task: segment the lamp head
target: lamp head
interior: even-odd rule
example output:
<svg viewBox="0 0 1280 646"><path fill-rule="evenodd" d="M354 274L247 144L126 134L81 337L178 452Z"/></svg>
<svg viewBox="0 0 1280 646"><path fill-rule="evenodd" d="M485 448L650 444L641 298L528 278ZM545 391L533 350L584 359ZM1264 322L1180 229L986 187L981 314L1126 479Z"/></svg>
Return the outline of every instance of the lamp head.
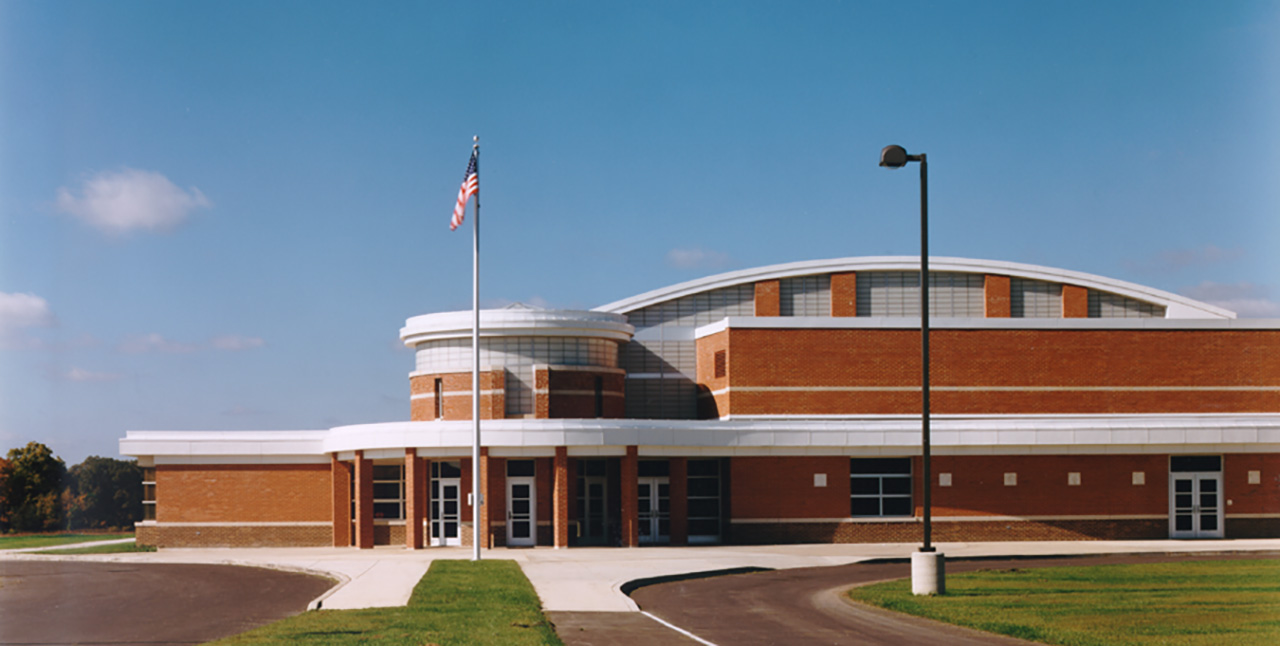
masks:
<svg viewBox="0 0 1280 646"><path fill-rule="evenodd" d="M880 159L879 166L890 168L900 168L906 165L909 160L907 152L903 147L896 145L890 145L882 149Z"/></svg>

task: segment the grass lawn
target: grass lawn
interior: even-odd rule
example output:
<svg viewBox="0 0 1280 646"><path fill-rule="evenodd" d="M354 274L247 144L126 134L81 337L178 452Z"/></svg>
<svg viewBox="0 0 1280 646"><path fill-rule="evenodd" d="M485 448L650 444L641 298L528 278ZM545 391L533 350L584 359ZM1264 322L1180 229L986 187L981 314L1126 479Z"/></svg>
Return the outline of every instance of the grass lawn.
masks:
<svg viewBox="0 0 1280 646"><path fill-rule="evenodd" d="M947 576L947 595L935 597L911 596L909 579L851 589L852 599L892 610L1039 642L1072 646L1121 645L1203 646L1229 644L1236 646L1280 644L1280 561L1252 559L1107 566L990 570Z"/></svg>
<svg viewBox="0 0 1280 646"><path fill-rule="evenodd" d="M245 644L266 645L281 644L332 645L365 644L419 646L484 645L557 645L561 643L542 613L539 600L533 588L514 561L490 560L478 562L447 560L433 562L405 607L358 610L324 610L309 612L211 644L223 646Z"/></svg>
<svg viewBox="0 0 1280 646"><path fill-rule="evenodd" d="M131 538L135 535L131 533L105 533L83 534L71 533L49 534L39 534L12 536L0 536L0 550L42 547L52 547L87 542Z"/></svg>
<svg viewBox="0 0 1280 646"><path fill-rule="evenodd" d="M154 546L140 546L133 543L117 543L115 544L99 545L91 544L86 546L46 550L35 552L35 554L58 555L99 554L145 552L154 552L158 549Z"/></svg>

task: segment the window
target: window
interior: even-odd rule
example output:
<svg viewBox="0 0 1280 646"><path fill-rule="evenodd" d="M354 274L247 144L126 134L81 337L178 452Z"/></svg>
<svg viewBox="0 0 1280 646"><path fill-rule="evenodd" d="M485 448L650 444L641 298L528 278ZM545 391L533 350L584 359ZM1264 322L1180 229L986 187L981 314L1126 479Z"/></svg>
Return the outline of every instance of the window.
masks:
<svg viewBox="0 0 1280 646"><path fill-rule="evenodd" d="M911 516L914 512L912 500L911 458L852 458L851 463L851 516L858 517Z"/></svg>
<svg viewBox="0 0 1280 646"><path fill-rule="evenodd" d="M687 497L688 539L691 544L719 542L721 533L721 484L720 477L721 461L717 459L690 459L687 464Z"/></svg>
<svg viewBox="0 0 1280 646"><path fill-rule="evenodd" d="M535 461L522 459L518 460L514 459L509 459L506 463L506 471L508 477L530 477L534 476L536 472Z"/></svg>
<svg viewBox="0 0 1280 646"><path fill-rule="evenodd" d="M404 519L404 468L403 464L389 465L375 465L373 467L373 514L375 519Z"/></svg>
<svg viewBox="0 0 1280 646"><path fill-rule="evenodd" d="M148 521L152 521L156 520L156 471L154 467L142 467L143 503L143 520Z"/></svg>
<svg viewBox="0 0 1280 646"><path fill-rule="evenodd" d="M727 355L725 350L717 350L714 355L714 378L724 378L727 374Z"/></svg>
<svg viewBox="0 0 1280 646"><path fill-rule="evenodd" d="M443 388L443 382L442 378L434 378L434 385L435 419L443 419L444 415Z"/></svg>
<svg viewBox="0 0 1280 646"><path fill-rule="evenodd" d="M596 419L604 417L604 385L602 376L595 376L594 381L594 410Z"/></svg>

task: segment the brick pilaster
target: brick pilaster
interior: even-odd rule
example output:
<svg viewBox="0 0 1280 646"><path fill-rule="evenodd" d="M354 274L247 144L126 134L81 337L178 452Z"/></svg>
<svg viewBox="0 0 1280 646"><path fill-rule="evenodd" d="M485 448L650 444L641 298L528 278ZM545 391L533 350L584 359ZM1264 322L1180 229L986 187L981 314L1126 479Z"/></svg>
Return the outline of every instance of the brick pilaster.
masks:
<svg viewBox="0 0 1280 646"><path fill-rule="evenodd" d="M620 486L620 495L621 533L622 545L626 547L635 547L639 546L638 507L638 446L627 446L625 455L621 461Z"/></svg>
<svg viewBox="0 0 1280 646"><path fill-rule="evenodd" d="M406 547L410 549L421 549L424 545L423 517L426 509L425 497L426 481L422 460L416 456L416 448L405 448L405 537Z"/></svg>
<svg viewBox="0 0 1280 646"><path fill-rule="evenodd" d="M1009 276L991 275L985 275L984 288L985 301L984 316L988 318L1006 318L1011 317L1011 282Z"/></svg>
<svg viewBox="0 0 1280 646"><path fill-rule="evenodd" d="M480 525L474 533L475 539L480 541L481 548L487 548L490 544L490 536L491 518L495 512L493 502L495 497L491 495L489 447L480 447L480 458L479 473L481 491L474 496L475 502L482 505L479 516Z"/></svg>
<svg viewBox="0 0 1280 646"><path fill-rule="evenodd" d="M857 317L857 290L856 285L857 277L856 273L833 273L830 278L831 317Z"/></svg>
<svg viewBox="0 0 1280 646"><path fill-rule="evenodd" d="M777 279L769 281L760 281L755 283L754 314L759 317L773 317L780 316L780 283Z"/></svg>
<svg viewBox="0 0 1280 646"><path fill-rule="evenodd" d="M674 457L669 460L669 495L670 545L686 545L688 541L688 509L687 478L688 470L686 457Z"/></svg>
<svg viewBox="0 0 1280 646"><path fill-rule="evenodd" d="M567 447L563 446L556 447L553 466L554 476L553 503L553 541L556 548L569 547L569 510L571 506L569 480L569 462L567 452Z"/></svg>
<svg viewBox="0 0 1280 646"><path fill-rule="evenodd" d="M339 460L335 453L331 458L332 506L332 520L333 526L332 535L333 547L346 547L352 545L351 498L351 465Z"/></svg>
<svg viewBox="0 0 1280 646"><path fill-rule="evenodd" d="M1087 288L1073 285L1064 284L1062 288L1062 312L1064 318L1088 318L1088 292Z"/></svg>
<svg viewBox="0 0 1280 646"><path fill-rule="evenodd" d="M373 547L374 539L372 475L372 461L363 457L363 451L357 451L354 462L355 484L355 519L356 523L355 536L356 546L361 549L368 549Z"/></svg>

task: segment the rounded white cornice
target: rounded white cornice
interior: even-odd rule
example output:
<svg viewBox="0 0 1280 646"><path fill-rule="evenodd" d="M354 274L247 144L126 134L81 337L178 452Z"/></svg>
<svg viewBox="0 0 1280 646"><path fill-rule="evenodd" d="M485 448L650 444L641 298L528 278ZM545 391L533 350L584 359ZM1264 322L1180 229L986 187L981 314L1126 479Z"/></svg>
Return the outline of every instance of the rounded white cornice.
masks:
<svg viewBox="0 0 1280 646"><path fill-rule="evenodd" d="M1201 318L1235 319L1234 312L1159 289L1086 273L1050 267L1002 261L929 256L930 272L951 272L992 274L1073 285L1116 294L1164 306L1167 319ZM758 267L719 274L662 288L600 306L594 311L625 313L655 304L689 295L752 282L818 274L869 271L919 271L920 256L867 256L796 262Z"/></svg>
<svg viewBox="0 0 1280 646"><path fill-rule="evenodd" d="M622 343L629 342L635 331L622 314L594 311L522 308L480 310L480 337L495 337L544 336L606 339ZM473 311L466 310L422 315L409 318L400 332L400 337L406 346L413 347L422 342L467 338L472 336Z"/></svg>

